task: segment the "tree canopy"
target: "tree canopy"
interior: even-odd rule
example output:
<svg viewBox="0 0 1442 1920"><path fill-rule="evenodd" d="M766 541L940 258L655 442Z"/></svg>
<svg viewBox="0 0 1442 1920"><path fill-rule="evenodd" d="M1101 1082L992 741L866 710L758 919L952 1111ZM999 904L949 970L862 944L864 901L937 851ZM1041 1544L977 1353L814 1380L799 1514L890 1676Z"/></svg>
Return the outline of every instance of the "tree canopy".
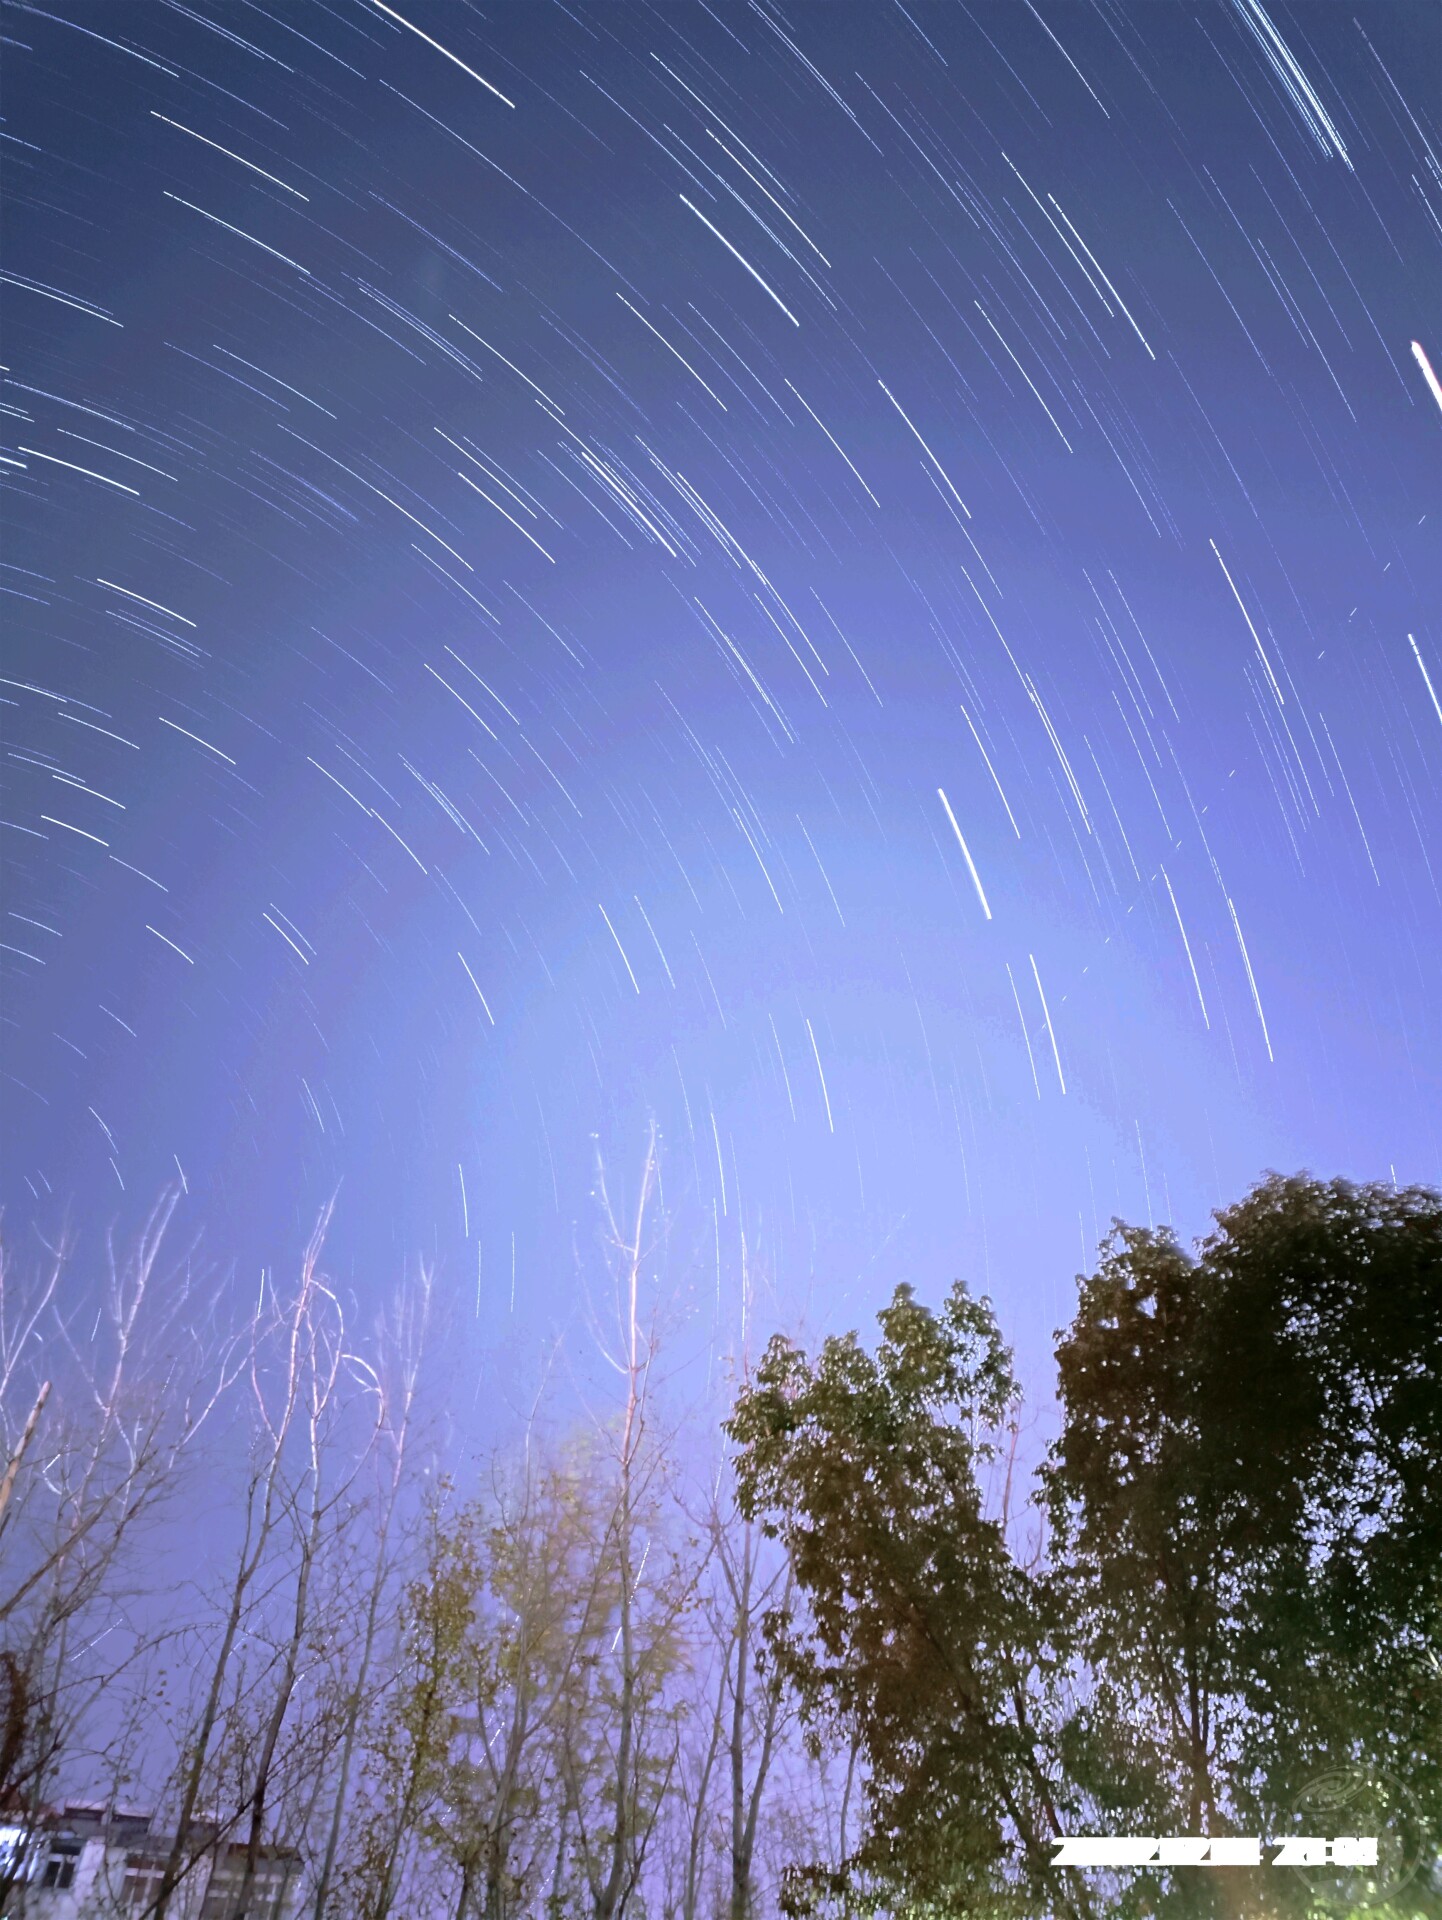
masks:
<svg viewBox="0 0 1442 1920"><path fill-rule="evenodd" d="M796 1574L794 1603L770 1620L770 1645L817 1735L843 1727L864 1754L866 1821L841 1871L796 1873L791 1903L926 1916L1337 1914L1339 1896L1400 1916L1442 1911L1427 1873L1442 1827L1442 1199L1432 1191L1269 1176L1189 1253L1169 1230L1116 1225L1057 1345L1060 1430L1023 1504L1012 1499L1019 1392L992 1306L958 1281L936 1311L899 1286L869 1352L854 1333L827 1338L814 1358L777 1336L730 1418L743 1509L784 1543ZM1375 1881L1272 1869L1137 1871L1110 1879L1053 1866L1051 1841L1064 1832L1288 1835L1319 1830L1309 1792L1340 1777L1389 1828ZM1389 1903L1385 1884L1416 1863L1410 1886Z"/></svg>

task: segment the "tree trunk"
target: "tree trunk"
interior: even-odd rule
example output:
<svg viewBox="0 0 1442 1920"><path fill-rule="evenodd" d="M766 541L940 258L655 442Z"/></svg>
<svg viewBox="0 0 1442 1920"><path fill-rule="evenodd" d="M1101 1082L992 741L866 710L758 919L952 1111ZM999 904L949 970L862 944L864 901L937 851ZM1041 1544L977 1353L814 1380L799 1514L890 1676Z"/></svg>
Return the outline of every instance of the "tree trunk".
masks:
<svg viewBox="0 0 1442 1920"><path fill-rule="evenodd" d="M47 1380L41 1384L17 1445L9 1460L3 1479L0 1483L0 1532L3 1532L6 1514L20 1466L36 1429L51 1389L51 1382Z"/></svg>

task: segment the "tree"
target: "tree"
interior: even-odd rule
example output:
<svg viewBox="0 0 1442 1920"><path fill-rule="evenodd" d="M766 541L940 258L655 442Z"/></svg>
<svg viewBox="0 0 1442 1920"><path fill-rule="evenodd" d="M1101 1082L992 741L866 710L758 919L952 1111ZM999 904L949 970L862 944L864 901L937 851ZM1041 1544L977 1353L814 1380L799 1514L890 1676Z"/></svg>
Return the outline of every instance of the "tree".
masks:
<svg viewBox="0 0 1442 1920"><path fill-rule="evenodd" d="M809 1722L830 1732L854 1730L864 1759L868 1828L838 1875L816 1868L793 1879L793 1911L805 1894L843 1897L850 1911L1089 1915L1089 1898L1052 1867L1050 1841L1067 1830L1052 1625L1043 1588L1011 1554L1004 1518L987 1511L981 1471L1001 1456L1018 1391L990 1304L956 1283L939 1315L929 1312L904 1285L879 1317L883 1337L874 1356L852 1334L827 1339L814 1363L790 1340L774 1337L730 1418L742 1511L785 1545L802 1604L770 1621L771 1647Z"/></svg>
<svg viewBox="0 0 1442 1920"><path fill-rule="evenodd" d="M464 1532L447 1533L444 1508L450 1487L443 1481L428 1504L421 1569L405 1591L397 1662L382 1710L373 1720L364 1780L355 1804L356 1846L337 1884L338 1909L364 1920L389 1920L415 1872L422 1843L436 1810L443 1805L457 1704L463 1694L468 1642L474 1625L475 1597L482 1577Z"/></svg>
<svg viewBox="0 0 1442 1920"><path fill-rule="evenodd" d="M689 1652L691 1694L684 1711L686 1730L673 1781L669 1879L679 1920L694 1920L712 1911L728 1920L755 1920L759 1907L758 1881L769 1794L795 1718L794 1705L774 1666L766 1661L765 1622L770 1614L787 1609L794 1580L785 1556L763 1538L761 1527L740 1512L731 1462L722 1460L697 1507L685 1506L706 1556L699 1570L697 1615Z"/></svg>
<svg viewBox="0 0 1442 1920"><path fill-rule="evenodd" d="M1430 1659L1442 1645L1442 1201L1432 1192L1273 1176L1224 1213L1193 1257L1168 1232L1116 1227L1058 1351L1063 1425L1045 1474L1045 1493L1077 1648L1094 1675L1112 1735L1089 1756L1092 1785L1118 1813L1146 1820L1181 1816L1187 1830L1281 1831L1295 1825L1291 1807L1312 1780L1337 1769L1379 1774L1401 1785L1406 1848L1435 1848L1442 1821L1442 1694ZM1245 1895L1268 1911L1308 1912L1308 1883L1270 1872ZM1127 1768L1117 1766L1122 1719L1136 1727Z"/></svg>
<svg viewBox="0 0 1442 1920"><path fill-rule="evenodd" d="M679 1752L678 1713L667 1686L686 1657L683 1622L693 1597L697 1568L668 1526L670 1451L653 1413L655 1331L642 1326L640 1291L648 1257L647 1215L659 1178L658 1136L651 1124L631 1230L620 1227L598 1155L596 1195L602 1213L614 1319L610 1330L596 1329L597 1350L623 1383L620 1420L596 1420L597 1445L606 1462L609 1508L596 1543L584 1621L592 1642L571 1668L558 1721L557 1753L572 1860L587 1893L590 1920L621 1920L633 1903ZM657 1563L645 1577L653 1549Z"/></svg>
<svg viewBox="0 0 1442 1920"><path fill-rule="evenodd" d="M381 1328L378 1378L380 1443L372 1455L376 1480L368 1513L373 1530L363 1535L353 1577L345 1581L350 1594L363 1589L366 1598L358 1635L341 1642L337 1686L340 1730L336 1778L310 1908L312 1920L327 1920L351 1799L352 1773L368 1714L381 1644L385 1601L394 1594L397 1572L397 1536L402 1528L423 1361L431 1315L433 1279L430 1269L422 1264L413 1284L406 1284Z"/></svg>
<svg viewBox="0 0 1442 1920"><path fill-rule="evenodd" d="M722 1654L718 1714L723 1720L727 1786L726 1848L728 1875L727 1920L754 1920L756 1905L755 1863L761 1812L779 1738L786 1722L786 1698L778 1676L762 1665L764 1621L772 1612L784 1616L790 1601L794 1576L785 1561L767 1566L761 1528L741 1514L733 1502L726 1508L717 1499L712 1506L709 1529L711 1551L721 1576L711 1624Z"/></svg>
<svg viewBox="0 0 1442 1920"><path fill-rule="evenodd" d="M1117 1226L1059 1344L1061 1432L1037 1480L1046 1552L1030 1558L984 1498L980 1471L996 1461L1017 1392L991 1309L958 1283L935 1314L898 1288L873 1355L852 1335L826 1340L816 1360L777 1338L731 1414L742 1502L788 1550L801 1603L771 1622L771 1642L810 1722L859 1742L866 1829L838 1876L814 1868L793 1890L903 1914L1234 1915L1293 1920L1335 1910L1336 1892L1299 1873L1141 1873L1101 1881L1051 1868L1047 1841L1064 1831L1282 1834L1312 1830L1298 1807L1311 1783L1335 1773L1396 1788L1396 1848L1412 1858L1436 1857L1442 1817L1442 1201L1432 1192L1270 1176L1189 1255L1170 1232ZM1442 1907L1421 1881L1405 1901L1376 1911L1407 1916Z"/></svg>
<svg viewBox="0 0 1442 1920"><path fill-rule="evenodd" d="M244 1859L235 1889L234 1913L245 1913L269 1823L274 1825L278 1786L287 1779L300 1793L306 1816L318 1766L327 1759L333 1726L311 1717L294 1724L301 1665L314 1631L312 1613L320 1563L335 1550L352 1510L348 1493L376 1438L382 1405L373 1370L349 1350L342 1304L320 1271L328 1208L306 1249L295 1291L283 1298L265 1278L253 1309L245 1349L245 1371L251 1391L251 1428L241 1508L241 1537L228 1587L212 1616L199 1623L206 1654L200 1699L182 1742L174 1794L176 1821L158 1885L145 1920L166 1920L189 1877L222 1846L243 1835Z"/></svg>
<svg viewBox="0 0 1442 1920"><path fill-rule="evenodd" d="M298 1742L294 1725L303 1666L316 1633L316 1599L327 1556L336 1552L343 1532L357 1511L350 1492L386 1422L386 1402L379 1375L349 1348L344 1313L338 1297L316 1272L328 1212L307 1251L300 1288L286 1324L285 1379L299 1376L300 1463L282 1493L292 1568L290 1596L276 1636L270 1701L263 1711L257 1756L245 1788L245 1856L234 1908L235 1920L244 1920L250 1910L268 1821L274 1818L274 1790L283 1754L282 1737L308 1749L312 1767L325 1765L333 1741L327 1715L314 1716ZM283 1451L286 1436L257 1384L257 1401L265 1433L275 1449ZM346 1447L349 1388L357 1388L366 1404L353 1447ZM288 1422L290 1393L283 1396Z"/></svg>
<svg viewBox="0 0 1442 1920"><path fill-rule="evenodd" d="M693 1544L678 1525L667 1436L653 1418L651 1368L654 1345L642 1322L642 1269L647 1258L646 1217L658 1172L654 1134L647 1149L632 1232L622 1234L599 1183L617 1331L600 1349L623 1382L622 1404L558 1443L544 1438L533 1413L518 1451L495 1455L480 1497L457 1503L447 1482L432 1501L422 1564L405 1597L402 1664L374 1733L363 1804L366 1841L349 1875L351 1909L372 1920L410 1910L419 1878L458 1920L513 1920L542 1903L552 1919L620 1920L636 1903L676 1759L681 1702L676 1683L690 1656L686 1628L698 1572Z"/></svg>
<svg viewBox="0 0 1442 1920"><path fill-rule="evenodd" d="M128 1719L138 1679L170 1623L155 1618L145 1546L185 1485L202 1440L238 1375L240 1353L214 1318L212 1290L198 1286L187 1260L167 1268L162 1255L178 1195L164 1195L130 1248L107 1242L103 1272L90 1287L73 1243L64 1240L46 1250L43 1266L28 1269L0 1244L0 1454L6 1458L0 1526L0 1799L23 1841L0 1866L0 1901L8 1896L23 1865L26 1840L61 1772L85 1762L115 1790L126 1772Z"/></svg>

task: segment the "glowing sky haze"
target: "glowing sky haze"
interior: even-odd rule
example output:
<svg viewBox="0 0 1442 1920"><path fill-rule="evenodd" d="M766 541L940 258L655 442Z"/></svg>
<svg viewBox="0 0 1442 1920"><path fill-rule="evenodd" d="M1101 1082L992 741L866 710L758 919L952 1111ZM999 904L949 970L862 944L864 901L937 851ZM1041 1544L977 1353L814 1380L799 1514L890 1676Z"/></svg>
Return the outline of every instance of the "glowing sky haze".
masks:
<svg viewBox="0 0 1442 1920"><path fill-rule="evenodd" d="M244 1267L290 1258L338 1183L334 1254L366 1286L423 1252L484 1336L566 1317L596 1135L623 1174L655 1114L703 1336L734 1343L749 1274L756 1312L851 1324L903 1277L934 1293L956 1272L993 1291L1026 1349L1064 1315L1069 1278L1115 1213L1195 1231L1265 1167L1437 1181L1442 1041L1442 389L1442 16L1434 6L1014 0L837 3L380 0L7 5L4 476L4 1192L12 1223L134 1221L166 1181L184 1178L186 1228Z"/></svg>

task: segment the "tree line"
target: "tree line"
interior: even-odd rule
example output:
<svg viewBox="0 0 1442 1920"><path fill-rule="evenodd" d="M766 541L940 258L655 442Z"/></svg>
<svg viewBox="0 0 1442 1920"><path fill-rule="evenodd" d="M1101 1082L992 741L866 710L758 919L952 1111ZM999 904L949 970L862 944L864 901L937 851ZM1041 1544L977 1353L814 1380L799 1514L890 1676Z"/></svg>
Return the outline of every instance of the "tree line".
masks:
<svg viewBox="0 0 1442 1920"><path fill-rule="evenodd" d="M0 1913L22 1920L33 1849L67 1800L152 1810L163 1842L133 1920L181 1920L195 1876L225 1847L231 1920L268 1916L262 1867L279 1846L296 1865L293 1912L307 1920L743 1920L869 1913L905 1920L1315 1919L1366 1911L1383 1920L1442 1916L1442 1198L1429 1190L1269 1176L1188 1251L1169 1230L1116 1225L1056 1341L1054 1439L1029 1460L1022 1394L993 1304L958 1281L934 1307L900 1285L868 1338L774 1336L754 1364L740 1357L720 1422L667 1386L654 1269L662 1219L654 1132L624 1220L596 1181L604 1275L587 1319L594 1363L568 1414L538 1404L514 1439L476 1460L456 1448L430 1370L445 1318L430 1271L418 1267L371 1323L326 1272L324 1218L290 1284L266 1277L245 1307L167 1249L173 1200L96 1277L68 1246L0 1265L0 1828ZM1079 1870L1054 1865L1057 1839L1075 1834L1379 1834L1376 1867Z"/></svg>

